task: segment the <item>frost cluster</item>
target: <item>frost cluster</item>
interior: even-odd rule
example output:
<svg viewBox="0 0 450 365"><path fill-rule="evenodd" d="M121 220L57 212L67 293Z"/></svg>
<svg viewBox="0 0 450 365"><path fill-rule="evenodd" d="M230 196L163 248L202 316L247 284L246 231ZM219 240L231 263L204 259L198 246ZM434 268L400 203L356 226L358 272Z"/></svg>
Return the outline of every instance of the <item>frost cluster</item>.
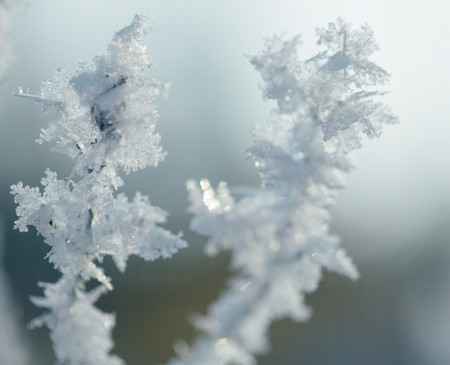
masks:
<svg viewBox="0 0 450 365"><path fill-rule="evenodd" d="M110 333L114 325L114 315L100 312L94 305L101 294L112 289L111 281L100 265L105 256L111 256L120 270L124 271L129 255L137 255L149 261L168 257L187 245L180 235L174 235L157 225L165 222L168 213L151 205L148 198L138 193L131 201L123 194L115 195L115 190L124 183L118 174L122 171L127 173L149 166L156 166L165 156L160 145L160 136L154 131L158 115L155 98L166 89L164 85L144 78L141 73L152 65L141 39L152 27L146 17L137 15L131 24L115 34L109 46L107 55L95 58L92 63L81 63L79 72L70 79L64 71L57 71L51 79L44 82L38 95L25 94L19 87L18 96L35 99L49 116L50 125L42 131L39 142L53 142L55 151L66 154L76 162L69 177L60 180L55 172L47 170L42 181L43 189L25 186L21 183L12 186L18 218L14 227L24 233L33 225L50 247L47 258L62 275L57 283L39 283L44 289L44 298L32 298L35 305L48 309L47 313L33 321L34 325L46 325L50 330L57 358L60 364L80 365L123 364L122 360L110 354L113 344ZM92 279L100 283L96 288L86 291L86 283Z"/></svg>
<svg viewBox="0 0 450 365"><path fill-rule="evenodd" d="M362 135L379 136L383 125L397 122L389 109L377 100L383 93L377 88L388 81L388 73L369 59L376 47L372 30L366 25L354 30L340 19L326 28L317 30L319 51L312 57L303 60L298 53L300 36L287 40L276 36L267 40L263 52L250 57L250 61L261 75L264 82L262 89L265 98L275 101L277 105L267 122L257 125L254 130L254 142L248 150L249 156L254 162L262 181L262 187L241 195L239 199L233 198L225 183L220 183L217 189L213 189L208 181L189 181L187 185L190 195L190 211L194 216L190 228L207 238L206 253L213 255L223 250L232 250L231 269L237 273L218 300L211 306L207 315L198 317L194 324L203 333L190 348L184 347L179 351L179 359L170 361L170 365L248 365L257 363L254 356L265 353L269 348L268 329L272 321L288 317L296 321L306 321L312 312L305 304L304 295L317 289L324 268L356 280L359 272L340 245L339 238L329 233L330 208L337 192L342 186L342 173L349 171L352 166L347 154L360 146Z"/></svg>

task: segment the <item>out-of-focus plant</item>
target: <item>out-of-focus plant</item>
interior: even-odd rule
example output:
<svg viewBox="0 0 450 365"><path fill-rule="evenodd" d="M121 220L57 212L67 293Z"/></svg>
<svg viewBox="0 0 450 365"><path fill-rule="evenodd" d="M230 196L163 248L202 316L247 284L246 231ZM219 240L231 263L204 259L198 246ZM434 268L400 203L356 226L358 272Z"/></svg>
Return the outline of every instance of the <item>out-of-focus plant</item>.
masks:
<svg viewBox="0 0 450 365"><path fill-rule="evenodd" d="M21 329L18 324L16 311L14 309L14 305L11 300L10 289L6 274L3 269L3 257L4 246L2 225L0 221L0 326L1 330L0 335L0 364L26 365L30 363L30 358L26 340Z"/></svg>
<svg viewBox="0 0 450 365"><path fill-rule="evenodd" d="M92 63L82 63L77 74L69 79L64 71L57 71L50 80L44 82L38 95L28 95L20 89L17 96L34 99L50 117L49 127L42 131L39 142L54 142L54 150L67 155L76 162L72 172L66 179L58 179L55 172L47 170L42 181L43 188L25 186L21 183L12 186L18 218L14 227L22 232L28 231L28 226L33 226L51 248L46 257L62 275L56 283L39 283L44 289L44 296L31 298L35 305L49 310L31 323L35 326L46 325L49 329L58 363L74 365L90 364L101 365L123 364L122 360L110 353L113 346L111 331L114 325L114 315L102 312L93 305L105 291L113 289L110 280L99 265L105 256L111 256L120 270L124 271L129 255L137 255L151 261L171 256L187 244L180 236L172 234L157 225L165 222L167 213L151 205L148 198L138 193L131 201L123 194L115 195L115 191L124 184L118 173L122 170L127 173L158 164L166 156L160 145L160 136L154 131L158 115L155 99L167 87L156 81L148 81L141 74L152 65L140 38L152 28L145 16L136 16L131 24L116 33L108 47L108 54L94 59ZM86 284L93 279L100 285L87 291Z"/></svg>
<svg viewBox="0 0 450 365"><path fill-rule="evenodd" d="M10 42L9 38L10 24L10 20L8 16L8 8L13 4L22 2L19 0L0 0L0 80L2 79L11 62L12 56L12 51Z"/></svg>
<svg viewBox="0 0 450 365"><path fill-rule="evenodd" d="M262 181L261 189L249 189L236 201L224 182L213 190L208 180L187 182L191 202L190 211L194 216L190 228L208 238L206 253L212 256L223 250L232 250L231 268L236 274L220 298L211 306L207 315L198 317L194 324L203 333L191 347L180 346L179 359L171 360L170 365L195 365L256 364L255 356L268 351L268 329L272 321L287 317L297 321L305 321L312 313L304 302L304 294L316 291L324 268L356 280L359 272L340 245L339 238L329 233L330 208L337 192L342 186L342 175L352 168L348 153L361 146L362 135L379 137L383 125L395 123L397 118L377 99L384 93L378 88L388 82L389 74L369 59L376 48L372 30L366 24L355 30L339 19L326 28L317 30L319 52L308 59L300 59L298 52L300 36L287 40L276 36L267 40L263 52L249 57L252 64L261 74L264 84L262 88L265 99L274 100L277 105L267 122L257 125L254 130L254 142L248 150L249 156L254 162Z"/></svg>

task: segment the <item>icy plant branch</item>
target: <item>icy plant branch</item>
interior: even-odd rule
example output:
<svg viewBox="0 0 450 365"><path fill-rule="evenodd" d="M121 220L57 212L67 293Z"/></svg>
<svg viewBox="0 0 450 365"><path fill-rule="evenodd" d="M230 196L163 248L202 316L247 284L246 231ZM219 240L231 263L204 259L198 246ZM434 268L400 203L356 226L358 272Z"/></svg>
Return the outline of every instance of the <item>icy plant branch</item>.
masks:
<svg viewBox="0 0 450 365"><path fill-rule="evenodd" d="M247 152L254 162L262 181L262 188L245 194L238 200L232 197L225 183L221 183L217 189L213 189L207 180L187 182L191 202L190 211L194 216L191 225L192 229L208 238L206 252L211 255L223 250L232 250L231 269L237 272L220 298L211 306L207 315L196 320L196 327L203 333L190 348L179 351L179 359L171 361L172 365L196 365L255 364L255 356L269 350L268 329L272 321L288 317L296 321L306 321L312 313L304 302L304 294L316 291L324 268L356 280L358 271L339 243L339 238L329 233L330 208L337 192L342 186L341 175L352 167L347 154L360 146L362 135L379 136L383 125L397 122L389 109L378 101L383 92L378 88L389 80L387 72L372 62L369 58L376 48L372 31L366 24L355 30L340 20L317 31L319 52L308 58L299 58L300 36L287 40L277 36L267 40L263 52L250 57L250 61L260 73L264 82L262 89L265 98L276 102L277 106L267 122L257 125L254 130L254 142Z"/></svg>
<svg viewBox="0 0 450 365"><path fill-rule="evenodd" d="M74 365L110 365L124 363L117 357L110 354L113 344L111 333L114 323L114 316L100 311L93 305L105 291L113 289L110 280L99 264L107 254L111 256L120 270L124 271L129 255L137 255L151 262L161 257L168 258L186 245L179 235L173 235L157 225L165 222L167 213L151 205L149 199L137 193L131 201L124 194L114 195L115 190L123 184L119 174L121 170L127 173L150 166L156 166L166 156L160 145L160 136L154 131L158 116L155 99L166 87L155 81L148 81L140 74L152 64L141 39L151 28L146 17L136 16L131 24L115 34L106 55L95 58L93 62L81 64L79 72L70 79L64 71L59 71L49 80L44 82L38 95L27 95L20 88L17 95L34 99L50 117L49 127L42 131L39 142L53 142L55 151L66 154L76 162L69 177L59 180L55 172L47 170L42 180L43 190L19 184L12 186L18 217L14 227L22 232L28 231L28 226L33 226L51 248L46 258L63 274L57 283L39 283L44 289L44 297L31 299L36 305L48 309L47 313L34 321L34 325L46 325L50 330L58 363ZM88 292L85 286L92 278L100 284Z"/></svg>

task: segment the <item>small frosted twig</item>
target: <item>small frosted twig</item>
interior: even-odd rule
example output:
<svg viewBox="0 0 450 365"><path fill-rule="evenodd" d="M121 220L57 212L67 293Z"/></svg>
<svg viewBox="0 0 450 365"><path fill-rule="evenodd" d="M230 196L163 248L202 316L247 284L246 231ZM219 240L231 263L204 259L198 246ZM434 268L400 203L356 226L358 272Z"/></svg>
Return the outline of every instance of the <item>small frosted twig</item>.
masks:
<svg viewBox="0 0 450 365"><path fill-rule="evenodd" d="M51 104L56 106L57 105L62 105L64 104L60 101L47 99L48 98L43 98L37 95L29 94L28 91L25 94L20 86L17 93L13 93L13 96L24 98L28 98L33 100L39 103Z"/></svg>

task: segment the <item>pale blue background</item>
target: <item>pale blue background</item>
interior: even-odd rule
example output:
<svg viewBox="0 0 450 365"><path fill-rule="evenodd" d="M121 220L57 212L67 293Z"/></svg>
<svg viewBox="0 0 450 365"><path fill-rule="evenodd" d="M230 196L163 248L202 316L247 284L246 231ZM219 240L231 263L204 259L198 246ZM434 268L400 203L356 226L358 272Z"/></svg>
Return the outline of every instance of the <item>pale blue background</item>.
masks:
<svg viewBox="0 0 450 365"><path fill-rule="evenodd" d="M343 238L344 245L361 269L362 278L357 284L328 274L318 292L310 298L316 314L308 324L293 325L287 322L274 328L274 352L260 364L443 364L450 356L449 232L450 193L449 142L450 90L448 1L319 1L260 1L173 1L74 1L40 0L11 12L13 27L11 35L16 59L0 88L0 215L6 228L12 227L14 209L8 187L20 180L29 185L37 185L47 166L64 176L70 170L71 161L33 142L47 122L39 107L29 101L11 97L18 85L33 92L59 67L73 74L79 60L89 60L103 52L114 31L129 23L137 11L148 14L156 26L146 40L155 65L147 75L172 84L169 99L160 101L161 120L158 128L169 157L156 169L149 169L126 177L125 191L131 195L137 190L150 195L153 202L171 213L168 226L174 231L183 230L192 246L178 258L154 264L134 260L124 277L112 271L118 289L99 305L117 313L117 352L131 364L154 364L170 357L172 342L178 337L193 336L184 318L191 312L203 311L222 286L226 257L213 261L198 255L202 243L189 231L184 181L189 178L209 177L213 184L225 179L231 185L258 184L258 177L243 151L251 142L250 130L253 124L267 118L270 106L263 102L258 87L259 79L244 55L261 50L263 37L286 32L287 37L302 32L304 57L313 52L315 30L340 17L356 25L367 21L374 30L380 48L375 60L392 74L391 93L385 98L401 121L400 125L387 128L380 139L367 141L363 149L353 154L358 168L349 176L347 189L342 192L333 211L333 230ZM35 281L56 279L43 258L47 247L32 234L22 235L7 230L6 267L11 276L22 320L27 321L38 312L26 301L29 294L40 294ZM37 359L47 364L48 343L36 345L47 334L42 331L30 333Z"/></svg>

